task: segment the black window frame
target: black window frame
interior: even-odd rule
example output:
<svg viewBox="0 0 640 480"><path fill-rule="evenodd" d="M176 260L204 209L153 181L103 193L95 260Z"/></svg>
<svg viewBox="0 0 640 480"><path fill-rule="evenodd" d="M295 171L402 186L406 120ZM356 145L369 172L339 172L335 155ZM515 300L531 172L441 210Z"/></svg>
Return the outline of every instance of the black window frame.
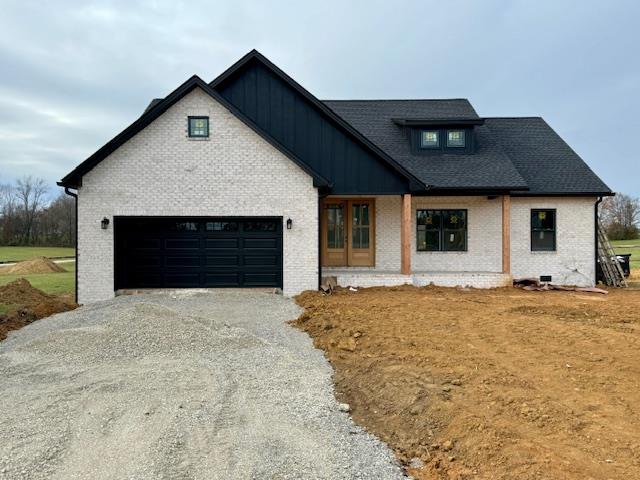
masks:
<svg viewBox="0 0 640 480"><path fill-rule="evenodd" d="M421 129L419 132L419 148L425 150L434 150L441 149L441 129ZM437 137L437 145L423 145L423 137L424 133L435 133Z"/></svg>
<svg viewBox="0 0 640 480"><path fill-rule="evenodd" d="M454 208L443 209L425 208L418 208L416 211L416 252L468 252L468 224L469 218L468 213L468 209ZM441 223L438 229L432 229L432 231L439 231L439 245L437 250L425 248L421 249L418 242L420 227L423 226L418 223L418 218L421 212L439 212L442 219L445 212L464 212L464 244L462 249L445 249L444 235L445 230L443 221L441 219ZM426 227L425 232L428 230Z"/></svg>
<svg viewBox="0 0 640 480"><path fill-rule="evenodd" d="M530 218L530 247L532 252L553 252L557 251L557 210L554 208L537 208L531 209ZM542 248L538 246L534 246L534 239L535 233L541 231L553 233L553 244L552 248ZM553 216L553 228L534 228L534 215L537 215L541 212L551 212Z"/></svg>
<svg viewBox="0 0 640 480"><path fill-rule="evenodd" d="M188 116L188 126L187 124L188 134L189 138L208 138L210 133L210 122L208 116ZM206 135L198 135L193 133L192 128L192 120L206 120Z"/></svg>
<svg viewBox="0 0 640 480"><path fill-rule="evenodd" d="M465 149L467 142L467 133L466 129L456 128L458 129L447 129L445 134L446 148L449 149ZM452 132L462 132L462 145L451 145L449 142L449 134Z"/></svg>

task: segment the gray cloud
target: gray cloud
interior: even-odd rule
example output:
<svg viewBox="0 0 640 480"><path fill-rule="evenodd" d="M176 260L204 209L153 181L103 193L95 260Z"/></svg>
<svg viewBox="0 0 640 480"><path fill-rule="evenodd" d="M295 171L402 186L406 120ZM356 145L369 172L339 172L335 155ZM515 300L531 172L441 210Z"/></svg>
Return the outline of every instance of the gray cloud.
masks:
<svg viewBox="0 0 640 480"><path fill-rule="evenodd" d="M164 96L192 74L212 79L251 48L258 48L319 98L411 98L468 97L481 115L542 115L568 142L613 189L640 196L640 169L635 144L640 123L637 112L640 106L640 61L637 53L640 4L634 1L600 2L568 1L433 1L397 2L365 1L289 2L125 1L4 1L0 24L0 183L28 173L44 177L52 184L135 119L153 97Z"/></svg>

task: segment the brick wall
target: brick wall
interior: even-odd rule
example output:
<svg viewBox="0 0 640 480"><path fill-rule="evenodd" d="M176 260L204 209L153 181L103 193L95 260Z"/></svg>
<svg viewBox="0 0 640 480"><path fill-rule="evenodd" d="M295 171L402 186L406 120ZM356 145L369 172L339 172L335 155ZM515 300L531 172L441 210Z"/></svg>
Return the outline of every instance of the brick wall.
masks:
<svg viewBox="0 0 640 480"><path fill-rule="evenodd" d="M289 295L317 287L318 252L317 245L317 194L310 176L201 90L195 89L83 177L83 185L79 190L78 288L80 302L85 303L113 297L113 215L280 216L293 219L293 230L284 230L284 294ZM189 139L187 133L187 118L190 114L210 116L210 137L206 139ZM104 217L111 219L111 226L106 230L100 229L100 220Z"/></svg>
<svg viewBox="0 0 640 480"><path fill-rule="evenodd" d="M594 208L595 198L591 197L572 198L568 197L548 197L544 198L512 197L511 202L511 265L513 278L528 277L538 277L542 275L551 275L553 283L587 286L593 285L595 280ZM530 210L539 208L556 208L556 252L532 252L530 246L531 239L530 220Z"/></svg>
<svg viewBox="0 0 640 480"><path fill-rule="evenodd" d="M502 216L501 201L500 197L489 201L486 196L478 197L471 196L465 197L413 197L412 202L412 271L443 272L502 272ZM417 252L416 247L416 231L415 226L417 209L467 209L467 252Z"/></svg>

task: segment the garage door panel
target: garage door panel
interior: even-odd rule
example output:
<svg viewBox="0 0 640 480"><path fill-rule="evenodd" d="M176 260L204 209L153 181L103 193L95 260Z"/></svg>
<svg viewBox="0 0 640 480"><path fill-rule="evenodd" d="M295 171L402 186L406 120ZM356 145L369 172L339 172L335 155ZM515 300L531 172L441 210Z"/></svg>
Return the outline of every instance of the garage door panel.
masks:
<svg viewBox="0 0 640 480"><path fill-rule="evenodd" d="M217 267L221 266L232 267L236 267L240 266L240 257L237 255L220 255L216 256L207 256L205 259L205 263L207 267Z"/></svg>
<svg viewBox="0 0 640 480"><path fill-rule="evenodd" d="M165 265L168 267L200 267L200 256L167 256L166 258Z"/></svg>
<svg viewBox="0 0 640 480"><path fill-rule="evenodd" d="M250 266L268 266L270 267L278 265L280 261L278 256L274 255L244 255L244 261L245 265Z"/></svg>
<svg viewBox="0 0 640 480"><path fill-rule="evenodd" d="M238 286L241 282L240 273L236 272L217 272L213 273L205 273L205 287L211 288L220 287L231 287Z"/></svg>
<svg viewBox="0 0 640 480"><path fill-rule="evenodd" d="M186 274L188 273L164 273L164 286L170 288L195 288L201 286L200 277L199 273Z"/></svg>
<svg viewBox="0 0 640 480"><path fill-rule="evenodd" d="M276 279L276 273L268 273L244 273L244 286L272 286Z"/></svg>
<svg viewBox="0 0 640 480"><path fill-rule="evenodd" d="M278 239L274 238L244 238L243 241L243 248L250 249L271 249L276 250L278 247Z"/></svg>
<svg viewBox="0 0 640 480"><path fill-rule="evenodd" d="M282 286L282 220L278 218L247 218L209 217L186 218L150 217L116 217L114 221L116 258L115 288L158 288L223 287Z"/></svg>
<svg viewBox="0 0 640 480"><path fill-rule="evenodd" d="M205 238L205 249L209 250L226 249L234 249L239 248L239 238Z"/></svg>
<svg viewBox="0 0 640 480"><path fill-rule="evenodd" d="M164 245L166 249L180 249L199 250L200 246L200 238L170 238L165 240L165 245Z"/></svg>

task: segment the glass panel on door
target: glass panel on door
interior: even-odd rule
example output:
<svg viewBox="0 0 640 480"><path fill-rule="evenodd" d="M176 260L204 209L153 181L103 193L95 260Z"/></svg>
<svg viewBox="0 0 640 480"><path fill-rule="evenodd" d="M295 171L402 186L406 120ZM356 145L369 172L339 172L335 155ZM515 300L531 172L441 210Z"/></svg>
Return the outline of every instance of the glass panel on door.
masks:
<svg viewBox="0 0 640 480"><path fill-rule="evenodd" d="M327 246L331 249L340 249L344 248L344 206L341 204L331 204L327 206Z"/></svg>
<svg viewBox="0 0 640 480"><path fill-rule="evenodd" d="M355 249L369 249L369 240L370 236L369 231L370 227L369 220L369 203L352 203L352 247Z"/></svg>

